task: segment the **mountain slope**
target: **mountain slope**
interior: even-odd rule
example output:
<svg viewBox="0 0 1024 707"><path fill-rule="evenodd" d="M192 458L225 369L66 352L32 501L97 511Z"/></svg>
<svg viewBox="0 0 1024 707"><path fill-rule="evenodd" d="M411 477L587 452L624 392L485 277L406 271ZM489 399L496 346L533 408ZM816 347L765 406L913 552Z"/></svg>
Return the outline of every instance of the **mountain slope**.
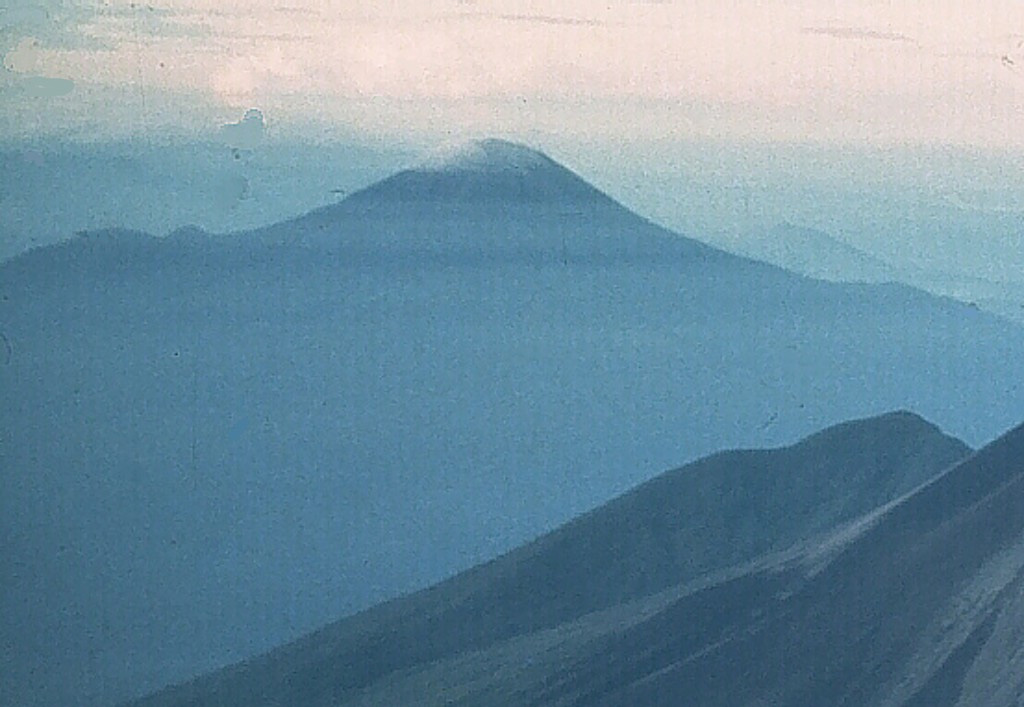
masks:
<svg viewBox="0 0 1024 707"><path fill-rule="evenodd" d="M1021 661L1004 651L1006 634L1021 627L1024 567L1024 428L1017 428L871 521L858 537L837 553L826 550L825 565L808 574L800 566L749 574L688 597L608 641L559 672L568 677L555 686L538 686L530 700L550 704L676 704L682 696L701 704L1001 705L1017 700L1024 683ZM728 628L716 632L678 631L697 618ZM978 676L1000 674L999 684L980 684ZM640 645L649 658L635 660Z"/></svg>
<svg viewBox="0 0 1024 707"><path fill-rule="evenodd" d="M365 206L386 201L399 202L447 202L452 203L525 201L536 205L555 204L560 210L577 204L588 205L598 203L613 204L609 198L569 170L541 152L503 140L488 139L455 146L452 150L432 155L414 167L400 172L354 194L346 206Z"/></svg>
<svg viewBox="0 0 1024 707"><path fill-rule="evenodd" d="M747 257L766 262L806 276L836 282L860 282L873 283L903 281L896 268L824 232L787 223L783 223L760 232L744 234L719 233L714 236L714 243L720 247Z"/></svg>
<svg viewBox="0 0 1024 707"><path fill-rule="evenodd" d="M532 543L430 589L371 610L327 628L267 656L157 697L141 704L331 704L349 698L395 671L430 663L572 621L584 615L638 599L816 537L907 492L969 454L968 448L915 415L900 413L839 425L781 450L725 452L662 475Z"/></svg>
<svg viewBox="0 0 1024 707"><path fill-rule="evenodd" d="M245 236L270 244L300 244L348 262L380 261L381 257L413 259L417 262L440 259L458 264L516 262L535 265L549 263L611 263L676 260L680 258L724 258L740 261L697 241L681 237L638 217L548 156L524 146L493 139L471 143L396 174L355 193L343 201Z"/></svg>
<svg viewBox="0 0 1024 707"><path fill-rule="evenodd" d="M394 675L338 704L380 704L425 695L419 703L473 705L509 703L537 705L672 705L681 703L728 705L874 705L994 707L1018 703L1024 687L1024 665L1016 649L1024 617L1024 427L1019 427L896 503L851 525L815 548L780 559L767 558L758 566L614 610L490 649Z"/></svg>
<svg viewBox="0 0 1024 707"><path fill-rule="evenodd" d="M485 158L488 169L545 185L564 184L563 196L539 202L501 189L483 198L455 198L443 184L480 180L479 159L442 160L418 169L430 198L392 182L273 228L223 236L188 230L160 239L128 231L95 233L0 264L0 330L6 342L0 368L0 521L10 575L0 598L0 635L25 649L2 653L0 702L25 705L110 704L260 653L381 601L438 582L540 535L672 466L723 449L785 445L829 423L910 408L976 446L1014 423L1024 402L1024 331L969 307L896 285L840 285L812 280L718 251L640 218L523 147Z"/></svg>

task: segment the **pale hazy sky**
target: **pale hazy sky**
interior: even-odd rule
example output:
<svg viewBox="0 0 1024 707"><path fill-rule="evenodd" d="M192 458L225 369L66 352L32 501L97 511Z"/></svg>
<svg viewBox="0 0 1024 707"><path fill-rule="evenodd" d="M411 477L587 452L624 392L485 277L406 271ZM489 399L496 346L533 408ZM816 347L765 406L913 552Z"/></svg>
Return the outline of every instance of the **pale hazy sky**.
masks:
<svg viewBox="0 0 1024 707"><path fill-rule="evenodd" d="M593 140L646 141L712 138L882 144L897 142L963 144L999 148L1024 146L1024 3L963 1L871 2L697 0L685 2L489 2L473 0L404 3L320 0L1 0L0 33L4 58L0 81L0 139L53 134L90 139L138 133L209 134L255 107L265 114L268 136L421 142L496 134L514 137L584 135Z"/></svg>

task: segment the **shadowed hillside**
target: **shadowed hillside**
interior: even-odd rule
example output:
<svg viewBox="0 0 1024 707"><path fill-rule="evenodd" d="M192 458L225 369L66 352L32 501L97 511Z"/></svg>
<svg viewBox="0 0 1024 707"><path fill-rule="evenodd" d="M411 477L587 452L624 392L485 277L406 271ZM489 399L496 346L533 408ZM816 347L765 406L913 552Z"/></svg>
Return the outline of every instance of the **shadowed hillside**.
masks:
<svg viewBox="0 0 1024 707"><path fill-rule="evenodd" d="M388 676L570 622L586 614L634 601L809 540L901 495L963 458L970 450L915 415L900 413L839 425L783 449L721 453L663 475L526 546L432 588L353 617L261 658L142 703L148 705L203 704L215 705L332 704L359 697L361 690L389 680ZM448 693L409 695L415 704L443 699Z"/></svg>

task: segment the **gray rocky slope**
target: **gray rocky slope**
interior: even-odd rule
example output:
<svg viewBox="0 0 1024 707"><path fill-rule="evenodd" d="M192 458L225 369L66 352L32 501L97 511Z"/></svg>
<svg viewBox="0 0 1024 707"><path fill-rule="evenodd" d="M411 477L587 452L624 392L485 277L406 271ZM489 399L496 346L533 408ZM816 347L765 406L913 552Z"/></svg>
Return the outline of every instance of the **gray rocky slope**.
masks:
<svg viewBox="0 0 1024 707"><path fill-rule="evenodd" d="M839 425L783 449L721 453L660 476L534 542L429 589L383 605L323 629L263 657L164 692L139 705L250 705L595 703L645 704L653 698L647 693L636 703L631 690L679 659L696 656L734 630L731 624L758 625L751 617L785 587L798 584L789 566L815 554L841 527L898 498L965 458L970 450L915 415L898 413ZM682 691L667 686L666 703L680 704L702 677L690 677L694 684ZM707 693L696 705L732 700L727 694ZM769 568L748 576L735 569L759 563ZM684 637L693 644L676 656L674 640ZM811 630L813 617L788 617ZM846 576L854 588L871 578ZM733 670L744 674L747 665L738 661Z"/></svg>

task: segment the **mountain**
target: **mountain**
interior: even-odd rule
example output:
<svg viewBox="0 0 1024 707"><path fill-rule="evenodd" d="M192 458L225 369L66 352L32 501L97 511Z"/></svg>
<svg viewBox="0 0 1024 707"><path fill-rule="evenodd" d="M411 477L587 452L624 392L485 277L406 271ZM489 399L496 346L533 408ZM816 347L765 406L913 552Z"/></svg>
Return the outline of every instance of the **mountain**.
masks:
<svg viewBox="0 0 1024 707"><path fill-rule="evenodd" d="M907 493L965 457L970 449L913 414L897 413L835 426L784 449L723 452L662 475L534 542L429 589L388 603L333 625L263 657L143 701L139 705L346 704L382 694L380 685L432 664L569 623L585 615L635 601L807 541ZM420 704L443 701L453 694L440 690L401 701ZM473 703L471 689L463 697Z"/></svg>
<svg viewBox="0 0 1024 707"><path fill-rule="evenodd" d="M1017 324L1024 324L1024 285L1018 282L996 280L938 271L907 265L895 267L837 238L819 230L784 223L763 231L740 233L721 232L708 235L710 242L729 252L775 265L809 277L836 282L858 282L871 283L900 282L941 297L949 297L1003 317Z"/></svg>
<svg viewBox="0 0 1024 707"><path fill-rule="evenodd" d="M901 286L819 282L720 251L639 218L554 162L520 146L471 145L295 219L255 231L208 235L195 228L157 239L131 230L95 232L0 263L0 330L6 343L0 371L0 535L7 568L0 597L1 704L109 705L250 657L389 598L428 586L527 542L672 467L724 449L783 446L831 423L909 408L977 447L1015 423L1024 404L1024 330L966 305ZM488 184L468 193L452 184Z"/></svg>
<svg viewBox="0 0 1024 707"><path fill-rule="evenodd" d="M1024 684L1024 666L1015 648L1024 616L1024 428L1020 426L920 489L865 520L845 536L797 558L740 574L685 594L621 631L607 633L556 666L552 660L537 671L545 677L516 685L523 704L668 705L683 699L697 704L862 705L965 705L989 707L1018 703Z"/></svg>
<svg viewBox="0 0 1024 707"><path fill-rule="evenodd" d="M720 233L714 235L713 242L720 247L743 256L773 264L791 271L815 278L836 282L855 282L876 283L905 281L897 269L857 248L822 231L787 223L783 223L763 231L743 234Z"/></svg>
<svg viewBox="0 0 1024 707"><path fill-rule="evenodd" d="M908 271L903 279L922 289L941 295L949 296L1003 317L1018 324L1024 323L1024 283L1020 282L994 280L977 277L958 276L947 273L919 269Z"/></svg>
<svg viewBox="0 0 1024 707"><path fill-rule="evenodd" d="M1001 316L1019 325L1024 325L1024 297L1019 296L1013 299L1006 299L982 298L978 301L978 305L983 309Z"/></svg>
<svg viewBox="0 0 1024 707"><path fill-rule="evenodd" d="M487 139L457 145L452 148L436 152L411 169L404 170L354 195L348 205L367 205L389 201L412 202L507 202L511 200L539 204L555 204L560 209L575 204L612 203L610 199L576 175L541 152L505 140Z"/></svg>
<svg viewBox="0 0 1024 707"><path fill-rule="evenodd" d="M324 207L296 219L267 227L247 236L271 245L290 244L313 248L351 264L400 257L417 261L442 259L460 265L515 261L533 265L570 262L596 264L627 261L722 257L722 253L697 241L679 237L635 215L543 153L506 141L490 139L458 146L355 193L341 202Z"/></svg>

